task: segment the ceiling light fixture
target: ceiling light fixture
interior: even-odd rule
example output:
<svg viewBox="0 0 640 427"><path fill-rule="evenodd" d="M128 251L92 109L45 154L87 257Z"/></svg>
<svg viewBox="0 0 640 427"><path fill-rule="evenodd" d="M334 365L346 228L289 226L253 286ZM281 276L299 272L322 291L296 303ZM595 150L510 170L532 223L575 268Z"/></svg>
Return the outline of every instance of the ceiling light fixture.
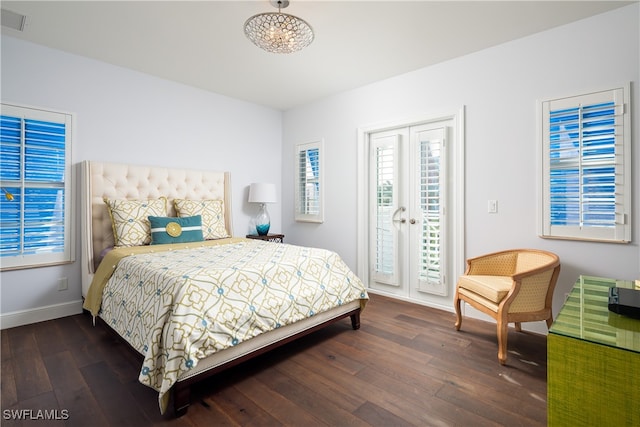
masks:
<svg viewBox="0 0 640 427"><path fill-rule="evenodd" d="M290 53L298 51L309 45L314 40L314 34L310 25L302 19L292 15L281 13L281 8L286 8L289 4L289 0L271 0L270 2L273 6L278 8L278 12L263 13L252 16L245 22L244 29L245 35L257 46L269 52L276 53Z"/></svg>

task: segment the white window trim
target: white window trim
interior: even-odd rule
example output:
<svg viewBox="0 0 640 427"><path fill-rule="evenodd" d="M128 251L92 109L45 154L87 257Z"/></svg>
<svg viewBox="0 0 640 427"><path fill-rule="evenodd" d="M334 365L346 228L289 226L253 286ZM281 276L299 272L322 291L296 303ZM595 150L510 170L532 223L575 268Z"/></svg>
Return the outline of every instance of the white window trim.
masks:
<svg viewBox="0 0 640 427"><path fill-rule="evenodd" d="M629 243L631 239L631 196L632 192L631 169L631 132L630 83L612 88L588 93L539 101L537 106L539 165L538 170L540 175L538 221L538 235L543 238L620 243ZM545 114L545 105L554 102L590 96L601 93L617 93L623 97L622 127L623 136L621 141L615 143L621 150L616 149L616 155L623 154L622 171L620 175L616 170L617 180L622 183L623 193L616 202L623 206L616 217L616 226L607 228L603 227L589 227L551 226L549 218L550 202L550 183L548 118Z"/></svg>
<svg viewBox="0 0 640 427"><path fill-rule="evenodd" d="M41 267L71 263L75 261L75 225L73 208L75 204L74 188L75 176L72 160L72 152L73 136L75 132L75 115L71 113L35 107L5 103L1 103L1 114L39 120L52 121L51 116L57 114L66 124L67 137L65 141L65 158L66 162L65 173L65 248L63 252L50 254L40 254L9 256L0 258L0 271L12 270Z"/></svg>
<svg viewBox="0 0 640 427"><path fill-rule="evenodd" d="M324 223L324 140L320 139L312 142L297 144L295 148L295 198L294 202L295 216L295 221L301 222ZM319 189L318 192L318 214L309 214L302 211L301 208L300 177L301 172L299 162L300 153L314 148L318 148L318 176L317 180Z"/></svg>

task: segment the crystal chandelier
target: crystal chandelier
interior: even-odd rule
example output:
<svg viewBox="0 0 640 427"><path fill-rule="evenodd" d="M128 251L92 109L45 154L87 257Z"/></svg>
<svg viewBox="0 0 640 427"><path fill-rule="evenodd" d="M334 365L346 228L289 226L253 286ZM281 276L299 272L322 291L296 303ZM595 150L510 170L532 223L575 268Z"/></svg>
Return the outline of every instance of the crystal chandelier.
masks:
<svg viewBox="0 0 640 427"><path fill-rule="evenodd" d="M281 13L281 8L286 8L289 4L289 0L271 0L270 2L273 6L278 8L278 12L263 13L252 16L245 22L244 29L245 35L257 46L269 52L276 53L290 53L298 51L309 45L313 41L314 37L313 31L311 27L308 23L301 19L292 15Z"/></svg>

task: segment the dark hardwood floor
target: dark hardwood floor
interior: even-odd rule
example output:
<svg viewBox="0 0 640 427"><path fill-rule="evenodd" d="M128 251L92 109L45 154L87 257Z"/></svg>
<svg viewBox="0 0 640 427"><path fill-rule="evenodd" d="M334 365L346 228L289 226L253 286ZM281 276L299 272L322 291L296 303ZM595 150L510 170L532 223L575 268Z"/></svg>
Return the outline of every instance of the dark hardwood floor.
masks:
<svg viewBox="0 0 640 427"><path fill-rule="evenodd" d="M495 324L465 318L460 333L454 330L454 314L379 296L373 295L362 316L362 329L353 332L349 318L200 383L193 389L191 406L185 417L173 418L173 414L159 415L156 392L136 382L141 364L133 351L101 325L93 327L90 316L85 314L4 330L1 336L1 391L2 425L137 426L317 426L371 425L376 426L546 426L546 337L534 334L509 332L509 356L506 367L498 364ZM14 419L19 414L33 418L27 421ZM44 421L32 419L39 416L59 419Z"/></svg>

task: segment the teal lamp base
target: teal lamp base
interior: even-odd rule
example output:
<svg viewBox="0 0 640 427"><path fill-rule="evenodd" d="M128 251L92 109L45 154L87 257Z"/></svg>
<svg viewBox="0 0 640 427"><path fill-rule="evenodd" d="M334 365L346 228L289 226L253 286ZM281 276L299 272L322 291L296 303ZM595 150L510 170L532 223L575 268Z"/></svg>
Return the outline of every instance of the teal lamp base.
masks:
<svg viewBox="0 0 640 427"><path fill-rule="evenodd" d="M270 228L270 218L268 212L266 208L266 204L262 203L260 206L260 210L257 215L255 219L256 229L257 233L262 236L267 235Z"/></svg>

